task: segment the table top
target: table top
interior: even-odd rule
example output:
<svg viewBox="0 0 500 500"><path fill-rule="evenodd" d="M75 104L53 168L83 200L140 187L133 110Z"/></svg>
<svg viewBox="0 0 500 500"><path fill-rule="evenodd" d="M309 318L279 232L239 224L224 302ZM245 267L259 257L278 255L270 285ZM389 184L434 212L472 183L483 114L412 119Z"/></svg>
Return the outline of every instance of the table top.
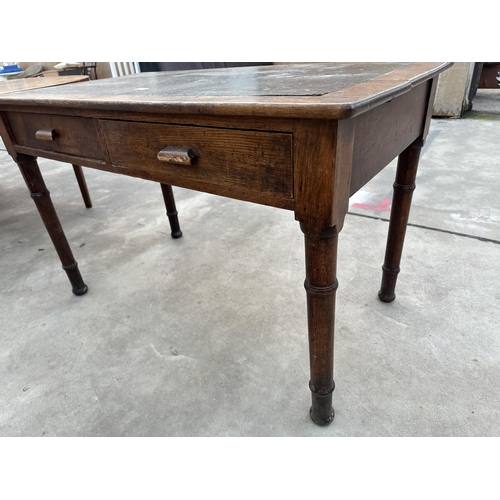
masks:
<svg viewBox="0 0 500 500"><path fill-rule="evenodd" d="M89 77L86 75L72 75L68 76L41 77L9 80L0 81L0 95L23 91L52 87L74 83L88 81Z"/></svg>
<svg viewBox="0 0 500 500"><path fill-rule="evenodd" d="M71 76L65 76L43 77L30 78L10 80L0 81L0 94L6 94L14 92L37 89L38 88L44 88L62 85L79 82L88 81L89 77L85 75L73 75Z"/></svg>
<svg viewBox="0 0 500 500"><path fill-rule="evenodd" d="M26 90L21 94L0 95L0 104L33 105L59 107L162 113L183 113L258 116L324 118L340 119L354 116L407 92L416 85L435 76L452 63L322 63L318 64L302 64L148 73L84 82L77 85L65 85L61 87Z"/></svg>

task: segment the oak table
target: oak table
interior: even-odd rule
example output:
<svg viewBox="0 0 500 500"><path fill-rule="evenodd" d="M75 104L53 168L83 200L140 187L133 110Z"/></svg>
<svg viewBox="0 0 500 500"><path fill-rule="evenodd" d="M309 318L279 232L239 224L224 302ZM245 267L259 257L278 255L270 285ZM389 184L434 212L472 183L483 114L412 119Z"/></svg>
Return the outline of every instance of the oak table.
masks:
<svg viewBox="0 0 500 500"><path fill-rule="evenodd" d="M65 76L41 77L18 79L0 81L0 95L9 93L22 91L68 84L90 80L89 77L84 75L75 75L73 76ZM81 165L73 164L73 168L81 193L82 197L87 208L93 207Z"/></svg>
<svg viewBox="0 0 500 500"><path fill-rule="evenodd" d="M320 426L332 422L333 365L337 238L347 213L349 197L399 155L388 237L379 298L387 303L393 300L420 152L428 131L438 75L452 64L446 63L341 63L286 65L143 74L28 91L0 96L1 126L7 149L18 165L76 294L84 294L87 290L53 206L36 161L38 156L159 182L166 191L173 185L293 211L305 238L305 285L307 300L310 364L311 419Z"/></svg>

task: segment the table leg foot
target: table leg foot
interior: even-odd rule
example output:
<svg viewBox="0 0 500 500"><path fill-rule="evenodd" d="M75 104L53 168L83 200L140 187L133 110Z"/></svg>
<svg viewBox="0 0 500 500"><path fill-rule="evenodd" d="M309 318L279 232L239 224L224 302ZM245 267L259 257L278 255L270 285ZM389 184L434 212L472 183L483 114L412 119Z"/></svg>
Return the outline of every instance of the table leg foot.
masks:
<svg viewBox="0 0 500 500"><path fill-rule="evenodd" d="M317 409L316 411L313 404L310 409L310 417L313 422L317 425L321 426L325 426L328 425L333 422L335 413L333 407L331 407L331 409L327 417L326 418L322 416L318 415Z"/></svg>
<svg viewBox="0 0 500 500"><path fill-rule="evenodd" d="M176 211L171 213L167 213L167 214L171 228L171 237L175 239L180 238L183 234L180 228L177 214L179 213Z"/></svg>
<svg viewBox="0 0 500 500"><path fill-rule="evenodd" d="M378 293L379 299L383 302L389 303L395 300L396 296L395 291L397 276L400 270L398 268L394 270L388 268L382 265L383 274L382 279L381 288Z"/></svg>
<svg viewBox="0 0 500 500"><path fill-rule="evenodd" d="M380 299L382 302L389 303L395 300L396 296L394 292L389 291L382 289L378 292L379 301Z"/></svg>
<svg viewBox="0 0 500 500"><path fill-rule="evenodd" d="M79 270L76 260L74 263L67 266L62 266L66 273L72 285L72 290L73 294L78 296L83 295L88 291L88 287L84 282Z"/></svg>
<svg viewBox="0 0 500 500"><path fill-rule="evenodd" d="M335 413L332 404L332 393L334 389L325 394L321 394L314 391L314 388L310 382L310 388L312 392L312 405L310 409L310 417L313 422L318 425L323 426L330 424L333 421Z"/></svg>

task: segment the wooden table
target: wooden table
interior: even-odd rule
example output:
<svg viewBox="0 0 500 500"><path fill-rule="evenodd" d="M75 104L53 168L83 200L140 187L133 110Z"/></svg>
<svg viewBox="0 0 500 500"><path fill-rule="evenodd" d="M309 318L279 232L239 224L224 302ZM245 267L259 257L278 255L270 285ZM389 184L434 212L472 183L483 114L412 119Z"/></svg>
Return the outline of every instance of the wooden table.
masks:
<svg viewBox="0 0 500 500"><path fill-rule="evenodd" d="M40 156L159 182L166 191L173 185L294 211L305 237L305 286L307 298L312 404L310 415L315 424L324 425L332 421L333 364L337 237L343 225L350 196L399 155L388 238L379 299L388 302L394 300L396 282L420 152L429 128L437 77L450 63L354 63L256 67L144 74L36 90L0 96L1 125L8 150L20 168L76 295L84 294L87 289L60 224L37 164L36 157ZM170 221L177 222L176 213Z"/></svg>
<svg viewBox="0 0 500 500"><path fill-rule="evenodd" d="M66 76L42 77L18 79L0 81L0 95L27 90L56 86L85 81L89 81L89 77L85 75L76 75L72 76ZM85 204L87 208L93 207L81 165L73 164L73 169Z"/></svg>

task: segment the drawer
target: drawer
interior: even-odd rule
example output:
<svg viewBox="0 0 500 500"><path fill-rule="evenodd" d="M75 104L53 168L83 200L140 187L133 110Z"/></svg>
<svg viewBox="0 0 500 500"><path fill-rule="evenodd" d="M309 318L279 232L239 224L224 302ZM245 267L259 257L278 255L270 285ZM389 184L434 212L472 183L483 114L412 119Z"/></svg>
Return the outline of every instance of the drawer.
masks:
<svg viewBox="0 0 500 500"><path fill-rule="evenodd" d="M266 132L151 123L100 120L101 125L112 165L132 170L131 175L139 175L150 179L171 182L186 180L211 184L223 187L256 192L289 199L293 198L292 135L287 133ZM174 160L168 152L174 150L184 151L184 159L178 159L181 164L169 163L169 158ZM186 156L188 150L193 158ZM189 187L189 182L184 182L185 187ZM182 164L184 160L191 164Z"/></svg>
<svg viewBox="0 0 500 500"><path fill-rule="evenodd" d="M102 151L95 121L91 118L29 113L8 112L6 114L12 136L13 144L46 151L50 151L88 158L104 160L104 155Z"/></svg>

